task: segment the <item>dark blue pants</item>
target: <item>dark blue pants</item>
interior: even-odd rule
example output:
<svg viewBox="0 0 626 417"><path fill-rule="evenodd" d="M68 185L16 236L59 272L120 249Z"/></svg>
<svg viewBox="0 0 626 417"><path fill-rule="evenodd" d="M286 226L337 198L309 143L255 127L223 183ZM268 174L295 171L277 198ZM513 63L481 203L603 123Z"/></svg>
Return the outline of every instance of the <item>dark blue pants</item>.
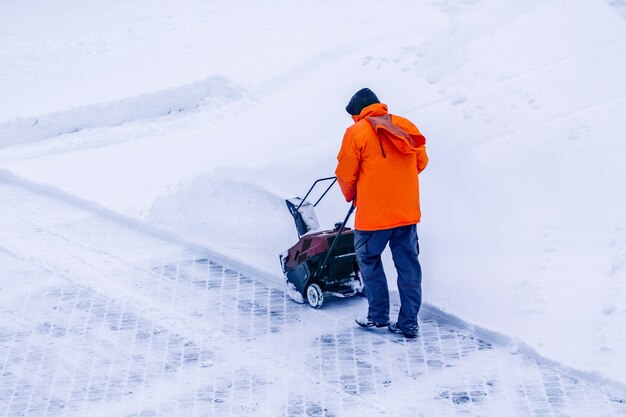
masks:
<svg viewBox="0 0 626 417"><path fill-rule="evenodd" d="M417 333L418 327L417 316L422 302L421 282L422 276L421 267L418 259L419 249L416 224L389 229L376 231L355 231L355 246L357 258L369 304L368 317L376 323L385 323L389 321L389 311L390 307L387 281L380 256L389 242L393 259L398 275L397 283L401 302L397 325L402 331L410 333Z"/></svg>

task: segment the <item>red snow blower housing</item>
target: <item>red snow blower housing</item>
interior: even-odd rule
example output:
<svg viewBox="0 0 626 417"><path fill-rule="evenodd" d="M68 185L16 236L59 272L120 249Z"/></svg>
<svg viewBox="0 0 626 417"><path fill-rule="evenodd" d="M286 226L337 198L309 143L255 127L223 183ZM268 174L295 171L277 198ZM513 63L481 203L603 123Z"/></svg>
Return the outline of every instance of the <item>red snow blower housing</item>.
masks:
<svg viewBox="0 0 626 417"><path fill-rule="evenodd" d="M336 223L333 230L321 230L314 209L335 183L337 177L329 177L316 180L303 198L297 197L285 200L296 225L299 241L279 257L286 282L286 290L289 296L296 302L303 303L305 298L312 307L317 308L322 306L325 295L340 297L354 296L363 292L363 285L356 258L354 243L354 230L345 226L355 207L351 205L343 223ZM318 183L329 181L333 180L313 205L306 200Z"/></svg>

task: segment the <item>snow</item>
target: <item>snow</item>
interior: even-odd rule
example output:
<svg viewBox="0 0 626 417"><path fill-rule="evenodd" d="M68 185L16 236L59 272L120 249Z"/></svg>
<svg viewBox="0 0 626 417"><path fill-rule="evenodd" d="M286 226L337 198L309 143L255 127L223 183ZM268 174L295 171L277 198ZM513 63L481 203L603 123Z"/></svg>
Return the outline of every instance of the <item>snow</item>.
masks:
<svg viewBox="0 0 626 417"><path fill-rule="evenodd" d="M80 107L35 117L19 118L0 124L0 144L4 146L27 142L36 141L59 135L89 128L117 126L129 121L133 121L167 115L173 113L191 110L201 107L205 109L213 107L218 107L225 102L241 99L244 93L243 88L235 85L229 80L219 76L213 76L206 80L179 87L133 97L125 98L117 101Z"/></svg>
<svg viewBox="0 0 626 417"><path fill-rule="evenodd" d="M426 136L431 164L421 176L423 221L419 228L425 302L472 324L506 335L564 365L625 384L626 316L626 180L626 140L626 20L622 1L394 1L383 8L375 1L255 2L248 1L114 2L86 5L76 0L45 4L32 1L0 3L0 142L0 167L30 180L52 186L203 247L220 256L262 271L271 280L282 285L278 255L296 242L296 231L283 200L302 195L316 178L332 175L342 134L351 121L343 108L355 90L368 85L394 112L413 120ZM348 207L335 187L315 210L323 228L342 220ZM393 266L387 253L386 268L393 282ZM338 302L332 313L342 314Z"/></svg>
<svg viewBox="0 0 626 417"><path fill-rule="evenodd" d="M151 228L53 189L4 174L0 178L0 230L7 232L0 248L0 262L11 267L0 271L1 284L0 327L0 412L7 416L28 415L139 415L264 415L317 416L513 415L561 414L586 417L600 410L605 414L624 415L625 396L618 387L589 381L594 379L537 357L524 348L513 354L504 344L487 341L480 329L471 330L462 321L427 306L422 313L421 337L408 341L385 330L356 330L351 316L364 309L364 299L328 300L322 311L298 304L286 297L282 287L263 282L263 276L243 272L213 260L211 251L162 234ZM15 217L14 200L20 200L21 213ZM394 315L399 306L394 298Z"/></svg>
<svg viewBox="0 0 626 417"><path fill-rule="evenodd" d="M297 221L302 220L304 228L306 228L302 236L318 232L320 228L319 222L315 213L315 205L307 200L302 200L306 197L296 197L294 198L286 199L286 202L293 205L293 213L291 206L288 206L290 213L294 219L294 223L296 223L296 228L299 234L302 232L298 229ZM310 196L309 199L313 199L313 196ZM323 195L319 196L323 198ZM297 212L297 215L293 214Z"/></svg>

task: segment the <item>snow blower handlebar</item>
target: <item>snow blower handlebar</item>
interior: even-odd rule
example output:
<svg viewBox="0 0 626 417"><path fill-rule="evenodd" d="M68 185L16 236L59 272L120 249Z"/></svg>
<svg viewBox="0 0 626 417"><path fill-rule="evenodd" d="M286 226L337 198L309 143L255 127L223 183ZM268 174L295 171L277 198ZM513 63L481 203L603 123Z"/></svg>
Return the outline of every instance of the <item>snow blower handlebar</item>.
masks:
<svg viewBox="0 0 626 417"><path fill-rule="evenodd" d="M320 178L314 182L305 195L298 203L296 199L290 200L286 200L289 210L295 220L299 238L306 233L311 230L311 219L304 219L300 209L304 204L311 205L306 200L318 183L328 181L332 181L313 205L311 207L316 207L317 205L329 191L337 181L337 177L333 176L333 177ZM343 232L350 217L356 208L353 201L343 223L338 223L337 233L324 259L315 272L313 277L317 277L325 268ZM314 219L315 226L320 227L317 224L317 219Z"/></svg>
<svg viewBox="0 0 626 417"><path fill-rule="evenodd" d="M318 183L326 181L333 180L332 182L313 205L313 207L316 207L317 205L328 192L333 185L334 185L337 180L337 178L333 176L334 177L328 177L319 179L315 181L306 194L302 199L302 200L295 210L297 211L302 205Z"/></svg>

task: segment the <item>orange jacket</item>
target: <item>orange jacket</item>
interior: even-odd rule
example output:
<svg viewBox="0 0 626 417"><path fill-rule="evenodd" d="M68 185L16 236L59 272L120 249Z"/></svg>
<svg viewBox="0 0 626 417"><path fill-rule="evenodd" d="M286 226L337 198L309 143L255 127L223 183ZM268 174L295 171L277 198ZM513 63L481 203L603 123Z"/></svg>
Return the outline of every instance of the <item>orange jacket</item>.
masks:
<svg viewBox="0 0 626 417"><path fill-rule="evenodd" d="M346 130L338 157L336 173L340 187L347 201L355 200L356 210L355 229L365 231L380 230L419 223L421 216L419 200L419 188L418 173L425 169L428 162L425 146L425 139L416 126L403 117L388 114L387 106L381 102L365 107L358 116L353 116L355 123Z"/></svg>

